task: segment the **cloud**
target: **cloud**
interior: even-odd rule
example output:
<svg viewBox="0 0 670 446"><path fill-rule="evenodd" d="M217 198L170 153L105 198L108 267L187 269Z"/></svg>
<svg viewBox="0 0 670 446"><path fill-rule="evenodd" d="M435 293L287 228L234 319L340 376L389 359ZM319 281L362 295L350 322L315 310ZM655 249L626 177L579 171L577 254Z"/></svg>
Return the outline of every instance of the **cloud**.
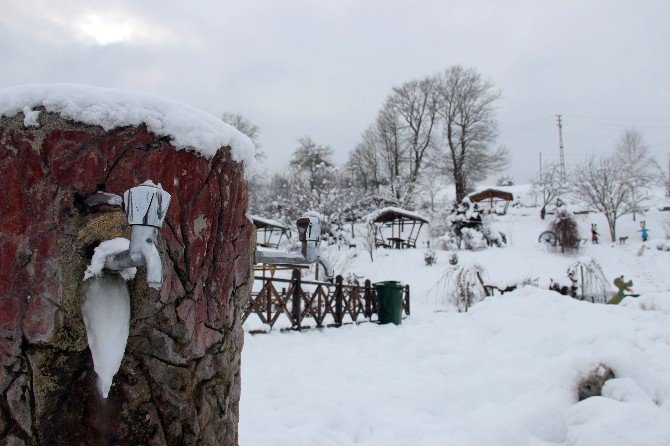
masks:
<svg viewBox="0 0 670 446"><path fill-rule="evenodd" d="M584 152L608 149L619 133L618 127L604 127L569 121L569 116L669 116L670 90L665 88L670 48L664 21L670 10L665 2L645 3L645 7L622 1L610 1L605 8L599 3L515 1L502 3L425 0L414 1L388 0L317 2L302 0L253 0L224 2L164 0L160 2L45 0L24 0L4 5L0 21L1 86L32 82L74 82L144 91L181 100L220 116L223 111L243 113L261 128L261 142L268 156L267 164L275 168L286 162L298 136L309 135L320 143L332 145L338 160L343 161L372 120L391 88L411 79L433 74L455 63L474 67L504 90L499 106L500 140L512 150L512 174L520 182L536 169L539 150L546 159L557 155L557 130L551 117L560 112L565 116L564 133L567 159L578 159ZM642 126L646 122L633 119L621 128L638 125L651 144L670 140L669 130ZM510 133L504 129L549 116L546 120ZM658 154L664 154L670 145L655 145Z"/></svg>

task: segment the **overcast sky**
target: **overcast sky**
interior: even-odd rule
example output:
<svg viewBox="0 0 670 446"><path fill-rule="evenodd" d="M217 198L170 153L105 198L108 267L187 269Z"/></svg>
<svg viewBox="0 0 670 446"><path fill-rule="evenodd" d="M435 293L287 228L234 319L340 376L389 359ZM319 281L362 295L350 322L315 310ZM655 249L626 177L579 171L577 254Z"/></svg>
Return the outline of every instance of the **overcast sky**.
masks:
<svg viewBox="0 0 670 446"><path fill-rule="evenodd" d="M558 135L555 114L563 114L566 161L572 163L589 153L608 151L625 128L637 127L660 159L666 160L670 149L670 1L427 1L359 0L341 1L247 0L225 1L66 1L2 0L0 7L0 87L29 83L71 82L143 91L181 100L220 116L225 111L243 114L261 128L261 144L268 157L265 163L271 170L285 164L297 137L306 135L333 148L338 162L344 161L394 85L436 73L454 64L472 66L504 91L498 105L499 143L508 147L513 157L509 172L517 181L526 181L537 168L540 150L545 161L558 158Z"/></svg>

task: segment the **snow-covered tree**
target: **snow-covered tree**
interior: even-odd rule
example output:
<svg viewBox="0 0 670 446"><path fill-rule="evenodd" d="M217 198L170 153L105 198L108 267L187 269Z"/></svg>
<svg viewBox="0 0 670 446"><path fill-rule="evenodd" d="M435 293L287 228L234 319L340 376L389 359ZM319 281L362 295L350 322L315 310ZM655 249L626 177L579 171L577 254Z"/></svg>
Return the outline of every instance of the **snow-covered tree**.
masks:
<svg viewBox="0 0 670 446"><path fill-rule="evenodd" d="M354 182L361 190L363 194L379 194L383 178L380 155L375 138L375 129L371 127L363 131L362 140L350 154L345 167L350 173L351 177Z"/></svg>
<svg viewBox="0 0 670 446"><path fill-rule="evenodd" d="M536 174L532 181L532 189L542 198L540 214L541 220L545 218L547 205L549 204L568 191L569 187L563 179L561 172L561 166L557 163L549 163L542 166L541 171Z"/></svg>
<svg viewBox="0 0 670 446"><path fill-rule="evenodd" d="M435 199L437 195L447 184L447 179L444 174L444 170L439 168L436 164L430 163L425 166L422 170L417 183L418 187L418 191L422 192L429 199L431 211L435 211Z"/></svg>
<svg viewBox="0 0 670 446"><path fill-rule="evenodd" d="M454 205L446 220L447 233L439 238L438 241L443 249L480 249L489 246L495 246L502 247L506 245L506 239L505 235L488 227L484 222L480 211L476 203L472 203L467 196L460 204Z"/></svg>
<svg viewBox="0 0 670 446"><path fill-rule="evenodd" d="M636 220L636 214L643 210L642 206L649 198L648 189L656 182L657 176L657 165L647 146L641 133L634 129L628 129L621 136L616 146L616 158L627 178L629 192L626 204L629 210L633 215L633 220Z"/></svg>
<svg viewBox="0 0 670 446"><path fill-rule="evenodd" d="M501 175L496 181L496 186L506 187L509 186L513 186L514 182L513 178L509 175Z"/></svg>
<svg viewBox="0 0 670 446"><path fill-rule="evenodd" d="M628 206L630 190L629 176L615 157L591 157L577 166L573 173L573 193L587 204L605 215L607 221L612 243L616 240L616 225L618 218L630 211Z"/></svg>
<svg viewBox="0 0 670 446"><path fill-rule="evenodd" d="M430 151L436 144L439 131L438 120L439 94L436 77L427 77L420 80L413 80L405 83L399 87L395 87L384 106L393 110L400 121L400 142L409 160L409 170L407 180L411 186L415 185L420 175L421 169Z"/></svg>
<svg viewBox="0 0 670 446"><path fill-rule="evenodd" d="M509 155L507 149L499 148L495 150L491 147L498 134L495 113L495 104L502 93L491 82L487 81L473 68L466 68L459 66L452 66L439 75L440 105L439 112L442 119L446 164L452 175L456 190L456 200L460 202L467 194L472 183L504 168L508 162Z"/></svg>

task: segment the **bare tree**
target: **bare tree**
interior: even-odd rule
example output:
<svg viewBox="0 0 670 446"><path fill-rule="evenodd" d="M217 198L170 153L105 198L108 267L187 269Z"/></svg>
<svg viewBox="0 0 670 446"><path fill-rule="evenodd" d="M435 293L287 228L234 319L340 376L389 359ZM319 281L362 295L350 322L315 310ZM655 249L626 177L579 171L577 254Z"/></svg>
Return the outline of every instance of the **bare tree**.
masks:
<svg viewBox="0 0 670 446"><path fill-rule="evenodd" d="M363 246L367 253L369 254L371 262L374 260L374 251L376 248L376 228L372 223L366 222L365 230L359 229L358 234L361 238Z"/></svg>
<svg viewBox="0 0 670 446"><path fill-rule="evenodd" d="M415 80L404 83L402 86L394 88L387 101L387 107L394 111L400 122L400 130L401 134L400 141L409 159L409 170L408 181L412 186L418 179L423 162L430 149L435 146L438 129L438 114L439 96L437 86L437 79L433 77L428 77L421 80Z"/></svg>
<svg viewBox="0 0 670 446"><path fill-rule="evenodd" d="M653 184L657 178L657 165L647 146L641 133L634 129L628 129L621 136L616 146L616 156L617 160L628 179L628 185L629 191L627 205L633 214L633 220L636 220L636 214L643 210L642 205L649 199L648 190L651 184Z"/></svg>
<svg viewBox="0 0 670 446"><path fill-rule="evenodd" d="M626 172L622 168L616 157L606 157L596 158L592 157L576 167L573 176L574 193L586 203L604 214L607 220L612 242L616 241L616 223L618 218L631 210L627 205L630 192L629 179Z"/></svg>
<svg viewBox="0 0 670 446"><path fill-rule="evenodd" d="M363 132L362 140L350 154L346 167L351 172L353 177L365 192L378 192L382 182L381 163L378 144L374 127L370 127Z"/></svg>
<svg viewBox="0 0 670 446"><path fill-rule="evenodd" d="M438 167L438 165L429 162L422 170L418 180L418 189L429 197L430 201L431 211L435 211L435 199L437 195L447 184L447 179L444 174L443 170Z"/></svg>
<svg viewBox="0 0 670 446"><path fill-rule="evenodd" d="M568 187L562 176L560 164L556 163L548 163L543 166L541 171L537 173L532 182L533 190L542 197L542 204L540 212L540 217L544 220L546 213L546 206L560 196L568 191Z"/></svg>
<svg viewBox="0 0 670 446"><path fill-rule="evenodd" d="M291 158L290 165L294 172L303 175L307 181L309 190L314 191L319 187L319 182L324 179L324 172L328 169L334 167L332 160L333 151L330 147L319 145L309 137L302 137L297 139L298 145Z"/></svg>
<svg viewBox="0 0 670 446"><path fill-rule="evenodd" d="M501 92L491 82L484 80L475 69L453 66L441 74L439 79L440 101L439 113L442 119L444 135L446 142L446 154L455 185L457 202L462 200L467 193L470 182L487 175L505 166L509 155L505 149L492 150L491 145L497 136L497 125L495 117L495 103L501 97Z"/></svg>
<svg viewBox="0 0 670 446"><path fill-rule="evenodd" d="M375 124L375 131L373 135L373 140L376 147L378 147L383 166L388 180L392 195L399 201L407 201L408 197L405 196L406 185L406 167L405 160L408 159L406 147L402 143L402 136L401 132L402 124L398 111L393 108L388 100L378 115Z"/></svg>
<svg viewBox="0 0 670 446"><path fill-rule="evenodd" d="M265 154L262 152L259 140L260 134L260 128L242 115L233 113L223 113L222 120L250 138L256 148L255 157L257 161L259 161L265 158Z"/></svg>

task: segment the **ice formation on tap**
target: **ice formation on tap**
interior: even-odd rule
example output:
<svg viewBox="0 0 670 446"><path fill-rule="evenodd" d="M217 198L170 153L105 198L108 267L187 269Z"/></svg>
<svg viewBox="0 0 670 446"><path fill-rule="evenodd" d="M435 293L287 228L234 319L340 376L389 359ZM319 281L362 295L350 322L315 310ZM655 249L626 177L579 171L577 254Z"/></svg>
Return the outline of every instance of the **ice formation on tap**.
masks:
<svg viewBox="0 0 670 446"><path fill-rule="evenodd" d="M151 288L160 289L163 281L162 262L157 247L158 229L162 226L169 204L171 195L149 180L139 186L133 187L124 193L124 207L131 230L131 241L121 238L104 241L96 249L85 275L83 287L82 313L86 329L88 342L98 380L99 390L103 397L107 398L115 375L119 370L129 335L130 311L130 297L125 281L133 277L137 267L145 266L147 270L147 283Z"/></svg>

